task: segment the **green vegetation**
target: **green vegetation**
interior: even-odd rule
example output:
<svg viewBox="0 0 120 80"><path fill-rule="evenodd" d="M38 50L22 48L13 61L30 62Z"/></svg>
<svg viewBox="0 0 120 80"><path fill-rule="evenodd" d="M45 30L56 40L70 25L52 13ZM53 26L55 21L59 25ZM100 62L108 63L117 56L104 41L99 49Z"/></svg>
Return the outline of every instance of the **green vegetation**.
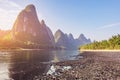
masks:
<svg viewBox="0 0 120 80"><path fill-rule="evenodd" d="M80 49L95 49L93 50L102 49L120 49L120 34L117 35L113 36L111 36L113 37L108 40L96 41L95 41L92 43L86 45L80 46Z"/></svg>

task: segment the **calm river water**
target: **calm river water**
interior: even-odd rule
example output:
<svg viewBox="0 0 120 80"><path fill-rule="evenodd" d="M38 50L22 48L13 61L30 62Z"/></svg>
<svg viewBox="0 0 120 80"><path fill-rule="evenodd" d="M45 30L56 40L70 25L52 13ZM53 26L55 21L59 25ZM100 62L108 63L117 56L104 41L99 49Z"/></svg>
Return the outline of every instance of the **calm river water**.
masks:
<svg viewBox="0 0 120 80"><path fill-rule="evenodd" d="M32 80L32 78L38 75L43 74L46 70L47 72L48 68L47 63L50 62L57 62L62 61L75 59L75 57L78 53L79 55L79 51L75 50L77 51L73 51L59 50L48 50L50 51L44 50L26 50L22 51L0 51L0 80Z"/></svg>

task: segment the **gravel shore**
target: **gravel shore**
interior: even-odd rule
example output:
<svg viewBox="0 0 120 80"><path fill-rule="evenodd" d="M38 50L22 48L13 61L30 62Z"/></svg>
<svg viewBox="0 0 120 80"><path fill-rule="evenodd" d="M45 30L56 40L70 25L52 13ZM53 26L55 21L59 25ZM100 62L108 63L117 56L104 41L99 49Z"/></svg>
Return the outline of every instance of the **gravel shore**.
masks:
<svg viewBox="0 0 120 80"><path fill-rule="evenodd" d="M60 62L52 64L52 68L54 68L53 71L54 69L53 73L51 70L51 73L45 74L44 75L35 77L34 80L120 80L120 52L96 52L98 51L94 52L90 52L86 51L88 52L83 52L83 53L77 56L78 57L77 60L73 60L69 61ZM83 56L83 58L79 58L79 56Z"/></svg>

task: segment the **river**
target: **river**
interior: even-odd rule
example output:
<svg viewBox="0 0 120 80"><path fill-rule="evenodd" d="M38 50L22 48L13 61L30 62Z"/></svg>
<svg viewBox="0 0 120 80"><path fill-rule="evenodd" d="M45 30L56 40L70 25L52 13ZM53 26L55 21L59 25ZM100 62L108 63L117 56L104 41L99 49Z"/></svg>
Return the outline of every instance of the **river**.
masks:
<svg viewBox="0 0 120 80"><path fill-rule="evenodd" d="M36 76L41 75L46 71L49 69L48 64L46 63L55 62L56 62L68 60L74 60L76 55L80 54L79 53L79 51L75 50L25 50L21 51L0 51L0 80L32 80L32 78Z"/></svg>

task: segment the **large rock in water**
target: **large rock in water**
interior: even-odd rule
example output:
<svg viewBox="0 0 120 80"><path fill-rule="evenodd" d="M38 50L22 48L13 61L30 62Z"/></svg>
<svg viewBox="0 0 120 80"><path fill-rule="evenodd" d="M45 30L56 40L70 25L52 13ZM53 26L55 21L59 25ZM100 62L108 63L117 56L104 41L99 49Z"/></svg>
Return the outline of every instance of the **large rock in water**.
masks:
<svg viewBox="0 0 120 80"><path fill-rule="evenodd" d="M28 5L25 9L20 12L16 20L12 29L12 38L15 40L17 40L25 42L30 42L39 44L45 46L53 46L55 42L54 41L54 37L51 31L46 25L43 19L41 22L39 22L36 11L35 6L31 4L32 5Z"/></svg>
<svg viewBox="0 0 120 80"><path fill-rule="evenodd" d="M57 30L54 36L55 40L55 43L57 47L60 47L64 49L78 49L80 45L82 45L86 44L91 43L91 40L86 38L82 33L77 39L74 39L73 35L70 33L69 35L64 33L60 30Z"/></svg>

